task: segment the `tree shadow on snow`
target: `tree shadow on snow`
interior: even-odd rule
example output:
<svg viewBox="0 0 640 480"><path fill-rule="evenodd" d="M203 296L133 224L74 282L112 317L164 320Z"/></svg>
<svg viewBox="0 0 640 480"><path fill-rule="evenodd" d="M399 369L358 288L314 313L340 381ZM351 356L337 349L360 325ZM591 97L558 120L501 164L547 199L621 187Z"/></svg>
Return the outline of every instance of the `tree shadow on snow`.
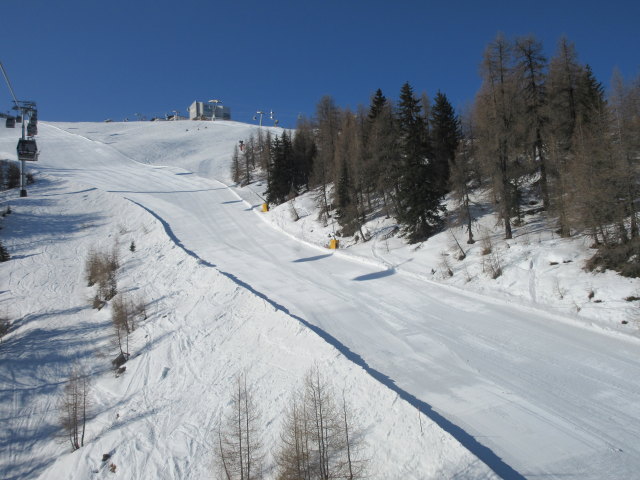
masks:
<svg viewBox="0 0 640 480"><path fill-rule="evenodd" d="M321 255L320 255L293 260L292 263L299 263L315 261L330 257L333 255L331 254L323 254Z"/></svg>
<svg viewBox="0 0 640 480"><path fill-rule="evenodd" d="M382 271L376 272L359 276L352 279L354 281L365 281L378 279L394 275L397 271L393 268Z"/></svg>

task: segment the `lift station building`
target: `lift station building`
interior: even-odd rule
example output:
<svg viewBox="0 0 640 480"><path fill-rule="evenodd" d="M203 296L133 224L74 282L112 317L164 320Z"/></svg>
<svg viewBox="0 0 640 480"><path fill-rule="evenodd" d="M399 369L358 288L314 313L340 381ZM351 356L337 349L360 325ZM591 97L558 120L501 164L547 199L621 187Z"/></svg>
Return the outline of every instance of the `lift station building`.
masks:
<svg viewBox="0 0 640 480"><path fill-rule="evenodd" d="M188 107L189 119L194 120L210 120L214 119L231 120L230 108L216 103L195 101Z"/></svg>

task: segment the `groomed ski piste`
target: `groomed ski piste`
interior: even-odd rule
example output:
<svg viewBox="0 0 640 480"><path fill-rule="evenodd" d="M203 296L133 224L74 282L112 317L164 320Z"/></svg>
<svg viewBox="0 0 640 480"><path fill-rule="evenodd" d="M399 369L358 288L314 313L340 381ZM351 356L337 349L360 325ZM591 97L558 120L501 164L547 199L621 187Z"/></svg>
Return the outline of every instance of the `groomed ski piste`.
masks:
<svg viewBox="0 0 640 480"><path fill-rule="evenodd" d="M2 192L2 211L9 204L13 213L3 218L0 238L13 258L0 265L0 306L13 327L0 343L0 477L9 479L118 478L215 478L214 453L218 423L227 410L237 375L245 374L259 401L265 446L277 444L284 409L308 370L317 367L353 405L357 423L364 429L372 479L460 478L633 478L640 467L640 345L634 304L623 299L640 292L640 283L611 274L586 274L579 265L589 248L531 231L512 242L503 255L504 275L495 281L482 276L478 262L454 263L455 275L450 280L438 275L442 252L454 253L445 233L416 248L385 232L391 227L382 220L370 226L374 239L334 252L323 247L334 226L317 223L309 198L296 198L300 221L290 220L291 204L260 213L262 185L230 186L229 163L233 146L258 128L237 122L50 123L39 122L41 158L32 168L37 180L23 199L14 191ZM86 286L84 264L91 249L110 249L116 244L119 252L118 291L146 300L149 317L131 334L126 374L116 378L109 366L116 355L109 306L97 312L90 306L95 290ZM65 382L75 365L92 374L91 411L84 447L72 453L58 429L58 404ZM18 130L0 130L0 158L14 159Z"/></svg>

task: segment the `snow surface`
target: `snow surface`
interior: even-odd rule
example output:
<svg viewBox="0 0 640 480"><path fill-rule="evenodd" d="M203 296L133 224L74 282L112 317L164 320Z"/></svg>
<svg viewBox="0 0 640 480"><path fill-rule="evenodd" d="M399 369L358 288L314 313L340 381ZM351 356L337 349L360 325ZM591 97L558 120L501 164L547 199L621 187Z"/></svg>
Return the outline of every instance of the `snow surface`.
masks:
<svg viewBox="0 0 640 480"><path fill-rule="evenodd" d="M385 238L391 226L382 219L368 226L375 239L335 252L322 248L332 227L318 224L308 197L295 200L301 220L293 223L289 204L262 215L258 210L263 186L255 184L243 189L227 187L232 146L256 128L233 122L164 122L41 124L38 184L25 199L10 198L14 213L4 219L2 237L14 260L0 265L2 304L16 324L1 346L2 417L8 426L0 440L0 476L11 478L96 478L108 475L99 458L111 450L121 478L204 478L211 470L212 436L237 373L246 370L261 399L267 439L277 439L280 414L292 389L311 365L320 364L358 408L358 419L366 428L376 478L490 478L492 471L505 478L633 478L640 466L640 347L632 304L623 298L639 291L638 281L583 273L579 265L588 248L532 230L508 244L493 240L502 255L504 275L492 281L481 270L480 244L470 249L464 262L450 261L456 275L444 280L441 253L455 254L450 239L443 234L416 248L393 236ZM117 238L126 254L120 286L151 301L151 318L135 332L126 375L116 380L106 368L114 350L110 346L109 313L90 310L91 290L83 285L83 261L91 245L111 245ZM74 454L50 439L55 427L55 402L73 361L84 363L95 376L95 418L90 421L88 445ZM15 131L0 133L0 158L15 158ZM139 247L133 255L125 249L132 239Z"/></svg>

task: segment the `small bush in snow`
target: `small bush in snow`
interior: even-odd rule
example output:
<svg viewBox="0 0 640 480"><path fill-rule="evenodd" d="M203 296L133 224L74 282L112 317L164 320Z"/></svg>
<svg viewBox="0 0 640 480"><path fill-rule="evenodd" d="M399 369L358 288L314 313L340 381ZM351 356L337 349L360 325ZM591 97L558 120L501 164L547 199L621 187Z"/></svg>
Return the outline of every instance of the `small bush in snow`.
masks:
<svg viewBox="0 0 640 480"><path fill-rule="evenodd" d="M443 251L440 255L441 257L441 269L445 278L447 277L451 277L454 275L449 258L449 254Z"/></svg>
<svg viewBox="0 0 640 480"><path fill-rule="evenodd" d="M487 230L487 232L485 232L481 239L482 251L482 255L487 255L493 252L493 246L491 236L490 238L490 234Z"/></svg>
<svg viewBox="0 0 640 480"><path fill-rule="evenodd" d="M10 256L5 246L0 242L0 262L5 262L9 260L10 260Z"/></svg>
<svg viewBox="0 0 640 480"><path fill-rule="evenodd" d="M107 301L113 298L117 293L117 288L116 273L119 266L119 259L115 245L111 252L107 253L103 252L90 251L85 266L85 276L88 287L98 284L98 292L97 296L100 300Z"/></svg>
<svg viewBox="0 0 640 480"><path fill-rule="evenodd" d="M3 316L4 317L0 317L0 342L2 339L9 331L11 324L8 318Z"/></svg>

